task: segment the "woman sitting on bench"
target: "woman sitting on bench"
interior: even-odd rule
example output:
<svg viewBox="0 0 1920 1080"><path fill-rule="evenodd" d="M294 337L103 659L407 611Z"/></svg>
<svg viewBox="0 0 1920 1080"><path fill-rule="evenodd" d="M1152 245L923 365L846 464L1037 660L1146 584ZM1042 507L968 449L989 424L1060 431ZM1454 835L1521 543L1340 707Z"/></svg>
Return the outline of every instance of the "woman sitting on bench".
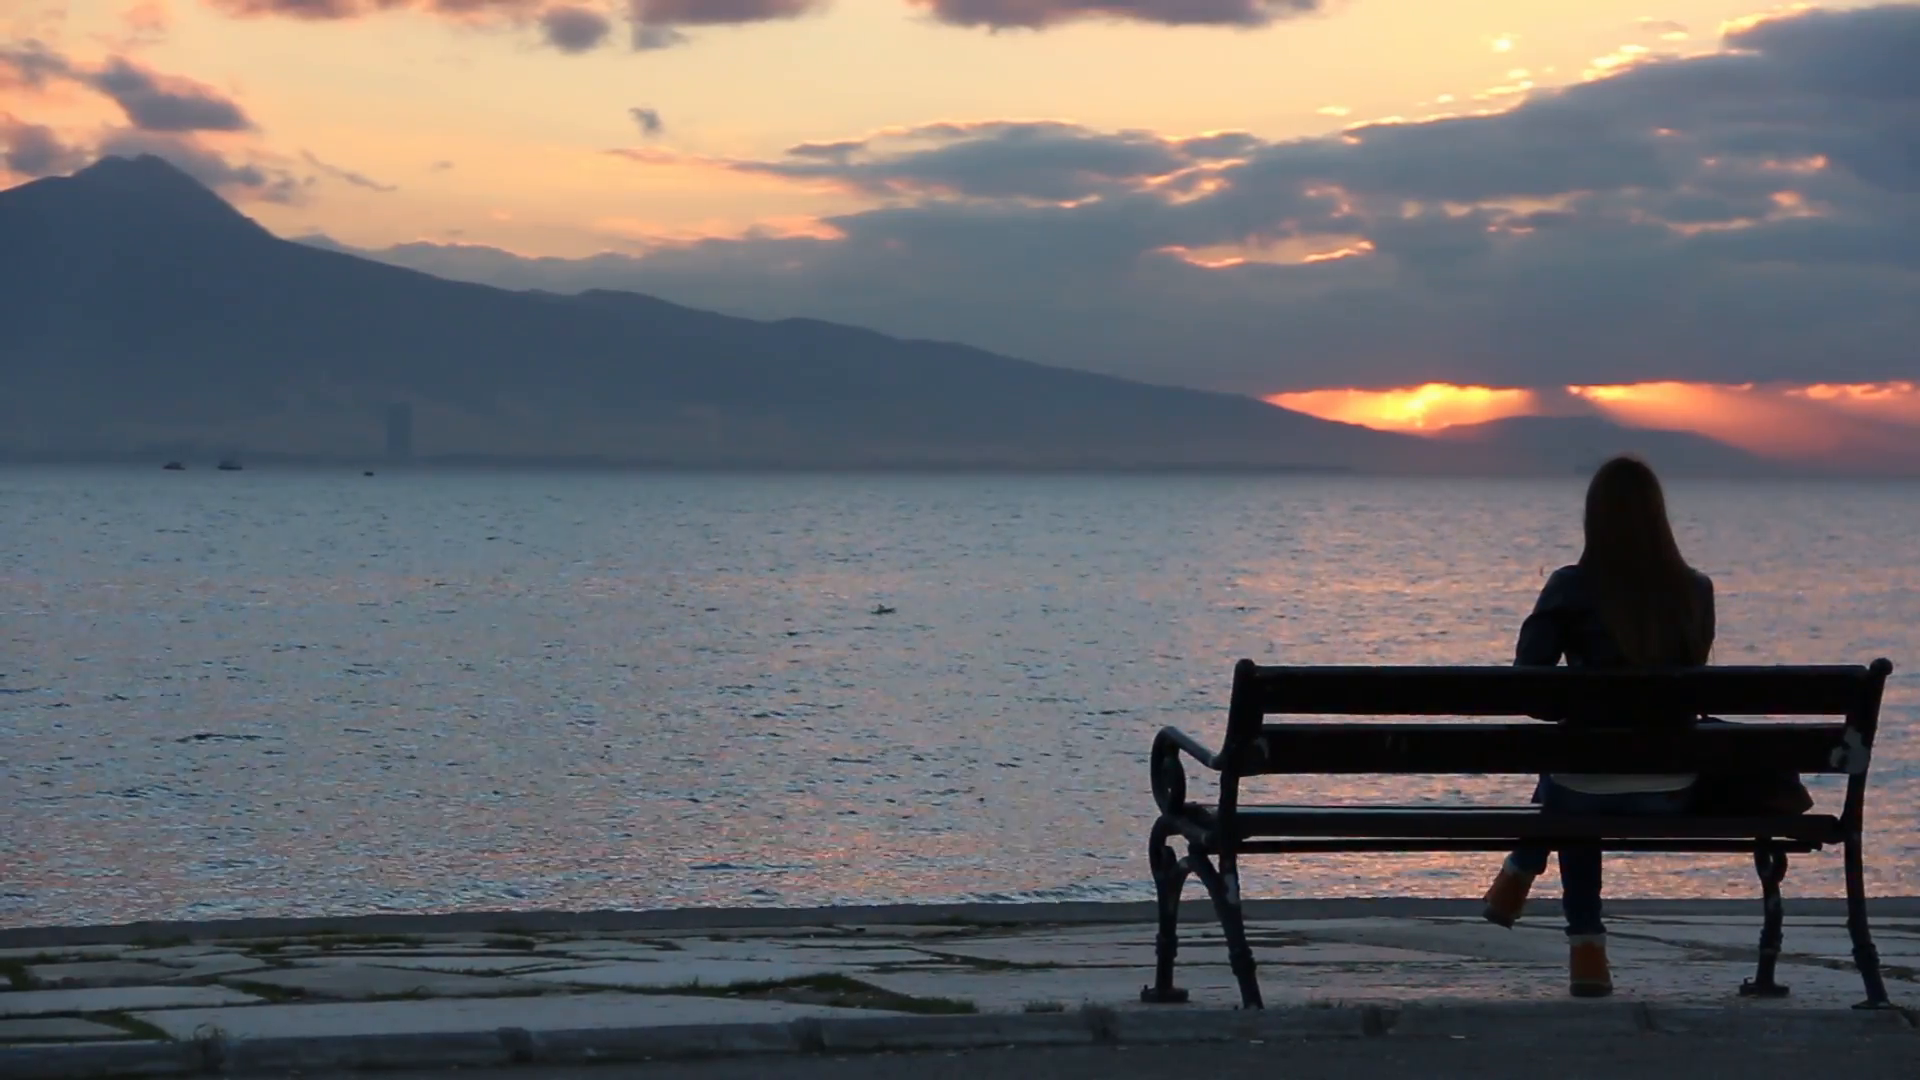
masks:
<svg viewBox="0 0 1920 1080"><path fill-rule="evenodd" d="M1554 666L1564 657L1570 666L1617 667L1697 666L1706 663L1716 634L1712 582L1685 562L1673 535L1660 482L1647 464L1628 456L1604 463L1592 480L1585 501L1585 546L1579 561L1551 575L1519 633L1515 665ZM1572 815L1673 815L1687 812L1696 776L1556 774L1543 777L1533 797L1545 813ZM1598 845L1566 845L1558 852L1570 949L1570 991L1577 997L1606 996L1612 989L1602 917L1602 856ZM1534 879L1546 869L1549 847L1525 845L1510 854L1485 897L1485 918L1510 928L1520 915ZM1694 717L1677 715L1672 722L1691 723ZM1623 718L1640 724L1659 718Z"/></svg>

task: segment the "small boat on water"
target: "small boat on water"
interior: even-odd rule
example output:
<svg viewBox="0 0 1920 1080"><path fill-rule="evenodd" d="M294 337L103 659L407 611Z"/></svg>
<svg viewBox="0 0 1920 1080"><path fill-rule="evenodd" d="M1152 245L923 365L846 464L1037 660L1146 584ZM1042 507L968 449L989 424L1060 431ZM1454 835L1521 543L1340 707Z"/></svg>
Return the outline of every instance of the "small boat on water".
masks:
<svg viewBox="0 0 1920 1080"><path fill-rule="evenodd" d="M184 471L185 467L183 463L179 461L168 461L162 467L164 471Z"/></svg>
<svg viewBox="0 0 1920 1080"><path fill-rule="evenodd" d="M221 471L241 471L243 467L236 459L230 458L222 458L216 467Z"/></svg>

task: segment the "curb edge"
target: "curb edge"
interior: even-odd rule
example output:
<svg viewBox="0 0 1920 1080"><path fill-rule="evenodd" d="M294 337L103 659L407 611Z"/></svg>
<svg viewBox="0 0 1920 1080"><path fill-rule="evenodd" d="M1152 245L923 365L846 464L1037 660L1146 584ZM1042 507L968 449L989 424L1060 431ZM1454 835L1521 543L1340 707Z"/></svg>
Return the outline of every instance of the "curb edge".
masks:
<svg viewBox="0 0 1920 1080"><path fill-rule="evenodd" d="M0 1075L12 1080L65 1080L358 1070L629 1062L786 1054L852 1053L1096 1045L1155 1045L1252 1040L1502 1038L1520 1020L1534 1034L1545 1024L1569 1035L1774 1038L1803 1036L1809 1027L1914 1033L1920 1025L1906 1009L1771 1011L1705 1006L1662 1006L1628 1002L1586 1003L1543 1002L1507 1004L1310 1005L1261 1010L1118 1010L1092 1005L1071 1013L807 1018L788 1022L746 1023L538 1031L516 1028L452 1033L291 1037L234 1040L220 1037L188 1041L0 1046Z"/></svg>

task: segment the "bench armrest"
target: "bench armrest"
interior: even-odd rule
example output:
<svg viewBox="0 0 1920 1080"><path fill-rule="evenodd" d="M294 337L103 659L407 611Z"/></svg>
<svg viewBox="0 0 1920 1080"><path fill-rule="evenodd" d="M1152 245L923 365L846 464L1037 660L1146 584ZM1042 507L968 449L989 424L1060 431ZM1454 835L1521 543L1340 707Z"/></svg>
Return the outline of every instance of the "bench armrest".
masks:
<svg viewBox="0 0 1920 1080"><path fill-rule="evenodd" d="M1177 813L1186 805L1186 775L1179 755L1183 752L1206 768L1218 772L1221 767L1219 756L1179 729L1169 726L1162 729L1154 739L1150 759L1152 788L1156 803L1163 813Z"/></svg>

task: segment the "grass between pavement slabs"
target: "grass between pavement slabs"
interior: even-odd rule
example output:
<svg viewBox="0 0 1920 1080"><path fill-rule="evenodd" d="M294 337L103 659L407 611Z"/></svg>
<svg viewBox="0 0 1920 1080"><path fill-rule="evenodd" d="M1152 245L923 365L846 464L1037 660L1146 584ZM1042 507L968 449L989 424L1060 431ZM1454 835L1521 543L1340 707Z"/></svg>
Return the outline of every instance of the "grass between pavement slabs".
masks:
<svg viewBox="0 0 1920 1080"><path fill-rule="evenodd" d="M171 1036L158 1027L127 1013L117 1011L113 1012L90 1014L87 1018L99 1023L120 1029L135 1038L158 1041L172 1041Z"/></svg>
<svg viewBox="0 0 1920 1080"><path fill-rule="evenodd" d="M262 957L280 955L291 949L311 949L321 953L331 953L345 949L365 949L388 946L412 949L425 947L432 944L422 937L406 935L370 934L329 934L321 933L294 938L260 939L232 942L229 946L236 951ZM476 947L507 951L533 951L540 943L538 939L524 936L494 935L472 944Z"/></svg>
<svg viewBox="0 0 1920 1080"><path fill-rule="evenodd" d="M259 997L271 1003L284 1003L302 1001L306 996L304 991L297 987L290 987L241 979L229 979L222 982L229 988Z"/></svg>
<svg viewBox="0 0 1920 1080"><path fill-rule="evenodd" d="M26 960L0 960L0 980L4 980L13 990L26 990L31 988L31 982L28 973Z"/></svg>
<svg viewBox="0 0 1920 1080"><path fill-rule="evenodd" d="M934 1015L972 1014L979 1012L974 1003L963 999L920 997L898 993L843 975L817 975L785 980L751 981L712 985L695 982L645 991L651 994L777 1001L804 1004Z"/></svg>
<svg viewBox="0 0 1920 1080"><path fill-rule="evenodd" d="M128 1039L155 1041L172 1041L171 1037L161 1029L121 1011L88 1014L64 1013L28 1018L50 1020L70 1019L90 1021L118 1030ZM8 1038L0 1042L1 1047L74 1042L73 1038L64 1034L22 1038ZM114 1042L113 1038L89 1039L89 1042Z"/></svg>

